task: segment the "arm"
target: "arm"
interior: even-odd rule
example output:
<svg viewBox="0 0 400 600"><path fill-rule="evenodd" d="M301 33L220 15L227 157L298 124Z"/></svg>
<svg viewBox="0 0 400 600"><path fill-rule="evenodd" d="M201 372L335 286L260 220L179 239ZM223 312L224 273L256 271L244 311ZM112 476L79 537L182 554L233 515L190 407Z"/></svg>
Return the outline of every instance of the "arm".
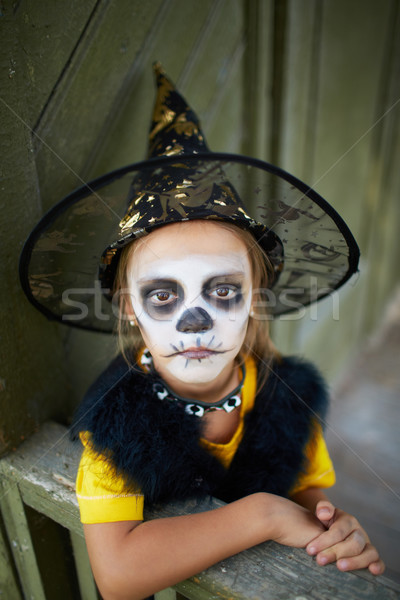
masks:
<svg viewBox="0 0 400 600"><path fill-rule="evenodd" d="M375 548L371 543L367 534L356 518L333 506L321 489L315 488L309 488L294 495L292 499L315 514L322 524L328 529L307 545L307 552L316 557L317 564L324 565L335 561L339 570L345 571L364 568L368 568L373 575L381 575L384 571L384 564Z"/></svg>
<svg viewBox="0 0 400 600"><path fill-rule="evenodd" d="M219 508L202 513L142 522L134 521L85 525L84 529L90 560L97 584L105 600L138 600L196 574L223 559L264 541L272 539L289 546L304 547L325 529L311 513L288 500L270 494L258 493Z"/></svg>

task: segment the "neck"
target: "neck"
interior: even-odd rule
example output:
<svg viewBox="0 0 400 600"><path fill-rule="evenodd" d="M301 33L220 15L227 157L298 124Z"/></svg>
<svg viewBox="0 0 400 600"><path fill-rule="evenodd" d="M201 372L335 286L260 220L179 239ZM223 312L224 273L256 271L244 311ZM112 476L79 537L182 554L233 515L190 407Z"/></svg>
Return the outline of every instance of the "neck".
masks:
<svg viewBox="0 0 400 600"><path fill-rule="evenodd" d="M176 394L182 397L209 403L213 403L218 401L226 396L239 385L240 379L238 366L234 363L225 368L213 381L205 383L197 384L185 383L167 373L158 372L159 374L171 390Z"/></svg>

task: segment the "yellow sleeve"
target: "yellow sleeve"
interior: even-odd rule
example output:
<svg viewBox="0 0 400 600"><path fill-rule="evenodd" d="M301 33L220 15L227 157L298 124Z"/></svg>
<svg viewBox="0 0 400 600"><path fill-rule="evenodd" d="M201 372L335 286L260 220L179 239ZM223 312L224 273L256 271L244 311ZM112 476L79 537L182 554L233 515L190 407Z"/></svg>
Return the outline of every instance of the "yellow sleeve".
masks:
<svg viewBox="0 0 400 600"><path fill-rule="evenodd" d="M80 510L81 522L86 524L136 520L143 520L143 512L144 496L138 492L127 491L123 479L113 471L106 459L93 450L90 443L90 435L86 433L81 433L80 438L84 447L78 470L76 482L76 492Z"/></svg>
<svg viewBox="0 0 400 600"><path fill-rule="evenodd" d="M318 422L315 426L315 431L314 435L309 442L306 449L306 455L309 461L307 471L300 476L290 493L291 496L296 493L312 487L325 488L333 486L336 480L335 473L332 462L327 449L321 426Z"/></svg>

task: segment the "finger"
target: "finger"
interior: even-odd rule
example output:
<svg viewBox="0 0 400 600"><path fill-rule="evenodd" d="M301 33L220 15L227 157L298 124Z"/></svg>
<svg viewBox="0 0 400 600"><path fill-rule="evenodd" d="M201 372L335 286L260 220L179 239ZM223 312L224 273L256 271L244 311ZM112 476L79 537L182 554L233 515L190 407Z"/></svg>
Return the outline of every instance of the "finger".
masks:
<svg viewBox="0 0 400 600"><path fill-rule="evenodd" d="M346 560L350 557L359 557L366 549L368 544L368 540L364 535L362 530L355 530L344 540L336 544L321 552L317 553L316 559L318 564L322 565L331 563L342 559ZM380 557L377 554L375 558L371 557L371 560L364 566L367 566L372 560L376 560ZM341 565L345 566L344 561ZM372 549L373 547L369 544Z"/></svg>
<svg viewBox="0 0 400 600"><path fill-rule="evenodd" d="M368 568L371 573L376 576L379 575L383 574L385 570L385 566L384 562L380 559L379 560L370 564Z"/></svg>
<svg viewBox="0 0 400 600"><path fill-rule="evenodd" d="M328 549L346 539L353 531L361 529L356 519L350 515L342 514L338 520L331 524L328 530L317 537L309 543L306 549L310 555L315 555L324 550ZM366 534L364 539L368 541Z"/></svg>
<svg viewBox="0 0 400 600"><path fill-rule="evenodd" d="M344 571L354 570L358 569L369 568L371 572L376 575L383 573L384 569L384 563L379 557L379 555L375 547L368 543L361 554L357 556L353 556L342 558L337 561L337 566L339 570Z"/></svg>
<svg viewBox="0 0 400 600"><path fill-rule="evenodd" d="M318 519L326 525L334 518L335 512L335 507L328 501L323 500L318 502L316 508L315 512Z"/></svg>

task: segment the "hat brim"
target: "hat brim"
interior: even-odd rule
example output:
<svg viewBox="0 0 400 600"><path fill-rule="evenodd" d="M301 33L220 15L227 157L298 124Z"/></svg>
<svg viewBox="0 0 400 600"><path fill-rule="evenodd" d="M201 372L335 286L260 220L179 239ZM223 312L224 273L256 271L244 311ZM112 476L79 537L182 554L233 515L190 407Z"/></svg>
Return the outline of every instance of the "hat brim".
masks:
<svg viewBox="0 0 400 600"><path fill-rule="evenodd" d="M121 238L120 223L127 211L127 200L133 179L139 173L158 174L174 165L211 166L221 168L229 181L234 187L252 218L248 227L259 244L268 251L271 244L268 232L273 232L284 245L284 266L272 290L266 291L265 300L268 304L268 312L273 316L289 313L324 297L340 287L358 270L359 249L347 225L337 212L314 190L288 173L266 162L239 155L206 152L199 154L153 158L114 171L94 180L71 193L48 212L33 230L25 244L20 258L20 277L23 288L31 303L48 317L75 327L102 332L113 332L118 316L118 306L109 300L99 281L99 269L105 249ZM221 206L220 214L213 217L234 222ZM145 235L161 223L157 222L141 229L140 235ZM138 237L139 233L134 231L130 238ZM194 218L199 218L199 212L194 211ZM182 217L174 220L187 220L187 215Z"/></svg>

